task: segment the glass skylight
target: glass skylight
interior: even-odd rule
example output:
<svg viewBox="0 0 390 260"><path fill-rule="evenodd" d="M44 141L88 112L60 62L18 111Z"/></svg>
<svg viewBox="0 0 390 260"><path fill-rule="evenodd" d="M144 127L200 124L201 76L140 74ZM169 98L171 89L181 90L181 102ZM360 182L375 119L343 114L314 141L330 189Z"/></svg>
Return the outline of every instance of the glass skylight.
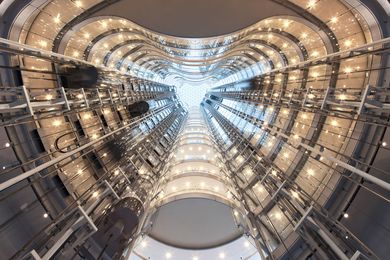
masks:
<svg viewBox="0 0 390 260"><path fill-rule="evenodd" d="M180 99L183 103L185 106L190 107L199 106L199 105L203 99L206 93L209 89L211 85L205 84L197 84L183 83L181 86L177 87L177 92Z"/></svg>

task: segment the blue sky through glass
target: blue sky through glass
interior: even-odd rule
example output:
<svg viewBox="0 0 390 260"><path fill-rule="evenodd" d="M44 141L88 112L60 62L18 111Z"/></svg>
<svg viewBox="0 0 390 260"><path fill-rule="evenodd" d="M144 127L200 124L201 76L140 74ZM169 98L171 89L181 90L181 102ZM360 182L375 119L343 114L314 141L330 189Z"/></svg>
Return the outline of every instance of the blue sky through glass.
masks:
<svg viewBox="0 0 390 260"><path fill-rule="evenodd" d="M208 84L195 84L193 85L189 83L185 83L179 87L177 87L177 92L180 99L183 103L189 107L195 106L199 106L199 105L203 99L207 91L210 87Z"/></svg>

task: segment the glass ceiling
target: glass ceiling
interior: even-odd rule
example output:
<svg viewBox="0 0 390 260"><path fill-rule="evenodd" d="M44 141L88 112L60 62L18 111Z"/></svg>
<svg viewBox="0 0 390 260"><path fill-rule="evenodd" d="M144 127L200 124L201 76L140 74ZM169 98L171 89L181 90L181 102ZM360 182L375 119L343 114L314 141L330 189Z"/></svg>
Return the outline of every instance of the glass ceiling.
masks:
<svg viewBox="0 0 390 260"><path fill-rule="evenodd" d="M191 83L185 82L181 85L177 86L177 93L179 98L183 103L183 104L189 108L195 106L199 106L199 105L203 99L206 93L211 87L211 86L205 83L204 84L196 83Z"/></svg>

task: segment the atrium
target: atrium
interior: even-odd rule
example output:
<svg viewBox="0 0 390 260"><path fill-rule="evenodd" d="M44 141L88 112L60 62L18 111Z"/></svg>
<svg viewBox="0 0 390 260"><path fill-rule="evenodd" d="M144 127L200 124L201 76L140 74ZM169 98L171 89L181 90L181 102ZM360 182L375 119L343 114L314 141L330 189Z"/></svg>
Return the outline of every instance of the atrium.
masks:
<svg viewBox="0 0 390 260"><path fill-rule="evenodd" d="M390 2L385 0L51 0L2 0L0 8L0 259L39 259L210 260L340 259L345 260L388 259L390 248Z"/></svg>

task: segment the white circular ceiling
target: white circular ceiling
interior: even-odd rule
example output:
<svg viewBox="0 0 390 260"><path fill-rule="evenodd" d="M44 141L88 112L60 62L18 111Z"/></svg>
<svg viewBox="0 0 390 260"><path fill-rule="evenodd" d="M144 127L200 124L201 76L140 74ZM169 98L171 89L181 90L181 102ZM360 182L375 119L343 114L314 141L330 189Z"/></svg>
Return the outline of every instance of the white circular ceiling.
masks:
<svg viewBox="0 0 390 260"><path fill-rule="evenodd" d="M152 229L149 235L153 238L168 245L179 248L192 249L202 249L211 248L223 245L232 241L242 236L243 230L237 226L232 213L232 209L228 206L219 202L213 200L198 198L185 199L177 200L164 205L153 215L153 224Z"/></svg>

